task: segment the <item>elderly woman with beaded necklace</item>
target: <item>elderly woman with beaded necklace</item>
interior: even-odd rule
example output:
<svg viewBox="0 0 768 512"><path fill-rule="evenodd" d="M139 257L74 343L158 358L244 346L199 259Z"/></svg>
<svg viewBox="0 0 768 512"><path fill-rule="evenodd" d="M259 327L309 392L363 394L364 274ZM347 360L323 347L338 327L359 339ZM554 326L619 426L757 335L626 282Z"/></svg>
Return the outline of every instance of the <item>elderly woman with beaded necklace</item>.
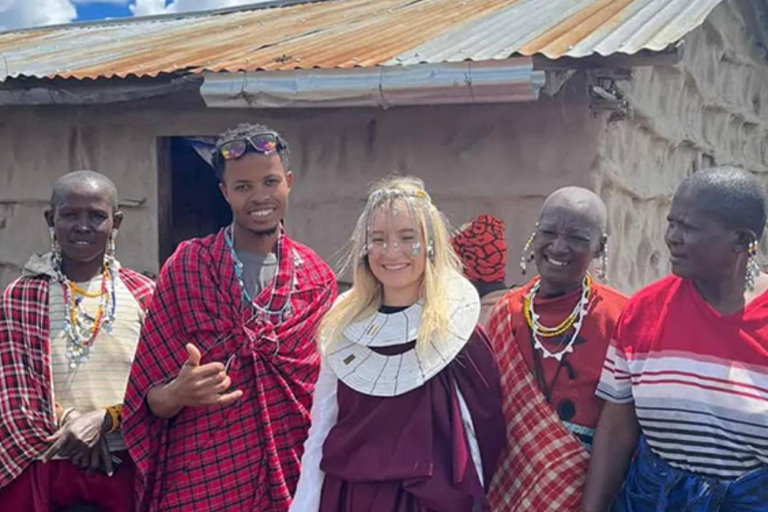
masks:
<svg viewBox="0 0 768 512"><path fill-rule="evenodd" d="M491 503L497 512L517 511L558 512L578 510L594 431L602 404L594 395L612 332L626 299L621 293L593 281L588 272L592 260L600 257L604 273L607 257L606 208L602 200L592 192L583 188L567 187L554 192L545 200L534 232L525 247L522 265L524 272L529 260L535 260L539 275L526 285L508 292L496 305L489 320L489 334L501 367L505 418L508 428L508 442L501 458L500 468L490 490Z"/></svg>
<svg viewBox="0 0 768 512"><path fill-rule="evenodd" d="M418 179L396 178L375 185L352 238L354 269L352 290L341 296L321 324L321 368L312 406L312 424L302 460L302 470L291 512L472 512L488 510L485 489L490 482L504 438L498 368L482 329L475 328L480 312L480 301L472 284L460 274L459 261L450 246L444 221Z"/></svg>
<svg viewBox="0 0 768 512"><path fill-rule="evenodd" d="M56 182L46 218L51 233L52 253L32 258L25 267L23 276L6 288L0 308L0 419L5 437L0 455L0 500L3 510L45 512L83 503L111 512L133 511L133 466L127 455L120 430L122 401L142 322L143 313L154 289L152 280L119 265L115 257L115 236L122 220L114 184L103 175L87 170L67 174Z"/></svg>
<svg viewBox="0 0 768 512"><path fill-rule="evenodd" d="M619 493L614 509L623 512L768 512L768 278L758 263L758 247L768 216L768 198L761 182L750 173L732 167L698 171L684 180L675 193L667 220L666 240L673 274L639 291L626 305L607 354L598 394L607 401L600 417L582 507L589 512L605 512Z"/></svg>

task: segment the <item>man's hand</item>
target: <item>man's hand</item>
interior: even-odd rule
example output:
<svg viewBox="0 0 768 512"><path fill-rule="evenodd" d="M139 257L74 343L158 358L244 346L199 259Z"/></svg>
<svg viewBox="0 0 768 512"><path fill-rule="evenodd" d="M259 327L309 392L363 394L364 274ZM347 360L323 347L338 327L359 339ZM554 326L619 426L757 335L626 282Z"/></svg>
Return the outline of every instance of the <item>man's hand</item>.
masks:
<svg viewBox="0 0 768 512"><path fill-rule="evenodd" d="M114 475L114 469L112 461L112 457L108 447L106 437L102 437L99 443L91 450L88 468L89 473L93 473L100 471L110 477Z"/></svg>
<svg viewBox="0 0 768 512"><path fill-rule="evenodd" d="M237 390L227 393L232 383L231 379L226 373L224 365L220 362L216 362L200 365L201 355L196 346L190 343L186 345L188 357L175 379L169 383L151 389L147 396L147 402L154 415L168 419L179 413L183 407L196 407L213 405L228 406L236 402L243 394L242 390Z"/></svg>
<svg viewBox="0 0 768 512"><path fill-rule="evenodd" d="M97 446L101 438L105 421L105 412L101 409L83 414L71 413L64 424L51 436L47 440L52 445L42 454L42 460L47 463L55 456L69 458L77 467L86 468L90 465L92 449Z"/></svg>

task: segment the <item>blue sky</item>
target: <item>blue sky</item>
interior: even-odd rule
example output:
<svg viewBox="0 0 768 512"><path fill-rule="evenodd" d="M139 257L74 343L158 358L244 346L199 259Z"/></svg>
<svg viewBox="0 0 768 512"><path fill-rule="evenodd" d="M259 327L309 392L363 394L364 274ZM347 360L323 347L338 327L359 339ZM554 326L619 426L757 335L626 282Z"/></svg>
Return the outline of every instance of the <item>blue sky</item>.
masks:
<svg viewBox="0 0 768 512"><path fill-rule="evenodd" d="M0 31L11 30L82 21L91 21L112 18L153 15L215 9L255 3L265 0L0 0Z"/></svg>
<svg viewBox="0 0 768 512"><path fill-rule="evenodd" d="M86 4L76 4L77 17L77 21L87 21L104 19L109 18L128 17L133 15L128 4L121 5L113 3L90 3Z"/></svg>

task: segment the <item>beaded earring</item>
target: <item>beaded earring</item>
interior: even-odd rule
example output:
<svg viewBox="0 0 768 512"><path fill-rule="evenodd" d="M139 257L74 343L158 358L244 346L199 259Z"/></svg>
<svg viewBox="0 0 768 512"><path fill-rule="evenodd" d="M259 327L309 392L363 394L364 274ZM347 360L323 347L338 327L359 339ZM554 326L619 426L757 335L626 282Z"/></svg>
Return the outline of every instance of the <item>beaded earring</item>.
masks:
<svg viewBox="0 0 768 512"><path fill-rule="evenodd" d="M365 266L370 249L368 241L370 238L371 226L367 225L365 229L365 240L362 246L358 255L358 265L362 267Z"/></svg>
<svg viewBox="0 0 768 512"><path fill-rule="evenodd" d="M113 229L110 234L107 245L107 248L105 254L105 264L111 268L116 256L116 238L118 233L118 229Z"/></svg>
<svg viewBox="0 0 768 512"><path fill-rule="evenodd" d="M758 260L759 246L757 240L753 240L748 246L746 275L745 286L747 290L754 292L756 281L761 272L761 268Z"/></svg>
<svg viewBox="0 0 768 512"><path fill-rule="evenodd" d="M51 244L52 262L53 268L58 270L61 269L62 263L62 258L61 247L58 242L54 228L50 226L49 232Z"/></svg>
<svg viewBox="0 0 768 512"><path fill-rule="evenodd" d="M599 259L597 270L597 274L600 279L605 282L607 274L608 268L608 242L606 241L603 248L603 251Z"/></svg>
<svg viewBox="0 0 768 512"><path fill-rule="evenodd" d="M536 228L529 237L524 246L523 250L523 254L521 258L520 263L521 272L524 276L527 271L527 266L529 262L533 261L534 257L533 252L529 253L530 248L536 236L539 225L537 221Z"/></svg>

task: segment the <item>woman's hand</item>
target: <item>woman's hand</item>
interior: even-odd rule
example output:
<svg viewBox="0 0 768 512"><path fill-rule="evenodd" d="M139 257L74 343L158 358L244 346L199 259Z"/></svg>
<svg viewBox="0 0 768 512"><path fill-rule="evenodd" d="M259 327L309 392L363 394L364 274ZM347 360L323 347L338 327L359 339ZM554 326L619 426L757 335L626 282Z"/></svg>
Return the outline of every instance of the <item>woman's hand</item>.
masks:
<svg viewBox="0 0 768 512"><path fill-rule="evenodd" d="M52 445L42 454L42 460L47 463L55 456L68 458L78 467L85 469L90 467L94 458L93 450L99 447L99 443L105 430L105 413L102 409L82 414L74 412L67 416L67 421L51 436L47 440Z"/></svg>

